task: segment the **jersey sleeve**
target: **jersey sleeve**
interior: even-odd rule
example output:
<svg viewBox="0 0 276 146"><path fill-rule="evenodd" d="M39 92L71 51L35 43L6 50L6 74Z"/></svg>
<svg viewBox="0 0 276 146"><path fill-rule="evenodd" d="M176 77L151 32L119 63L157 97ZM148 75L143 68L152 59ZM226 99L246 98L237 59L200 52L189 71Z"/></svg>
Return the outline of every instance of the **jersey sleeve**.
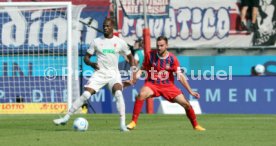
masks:
<svg viewBox="0 0 276 146"><path fill-rule="evenodd" d="M121 48L122 46L120 53L122 55L127 55L131 54L131 52L127 44L124 40L121 40L120 42L121 44Z"/></svg>
<svg viewBox="0 0 276 146"><path fill-rule="evenodd" d="M173 69L173 72L181 72L181 70L179 62L177 58L175 57L177 56L173 56L174 62L172 69Z"/></svg>
<svg viewBox="0 0 276 146"><path fill-rule="evenodd" d="M95 53L96 49L96 45L94 39L90 44L89 48L87 49L87 53L91 54L92 55Z"/></svg>

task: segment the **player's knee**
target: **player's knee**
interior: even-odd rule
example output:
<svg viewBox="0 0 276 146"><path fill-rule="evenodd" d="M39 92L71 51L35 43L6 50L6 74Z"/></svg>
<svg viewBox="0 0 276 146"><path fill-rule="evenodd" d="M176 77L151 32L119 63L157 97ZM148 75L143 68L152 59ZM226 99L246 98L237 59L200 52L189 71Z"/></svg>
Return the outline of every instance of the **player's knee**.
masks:
<svg viewBox="0 0 276 146"><path fill-rule="evenodd" d="M174 102L178 103L180 105L185 109L189 109L191 106L191 104L187 101L179 101L175 100Z"/></svg>
<svg viewBox="0 0 276 146"><path fill-rule="evenodd" d="M122 90L122 85L119 83L115 83L117 84L114 84L112 88L112 92L115 94L116 91L121 90Z"/></svg>
<svg viewBox="0 0 276 146"><path fill-rule="evenodd" d="M147 93L145 92L140 92L140 93L136 98L136 99L143 100L147 98Z"/></svg>
<svg viewBox="0 0 276 146"><path fill-rule="evenodd" d="M96 91L94 89L90 88L85 88L85 91L87 91L92 95L96 93Z"/></svg>
<svg viewBox="0 0 276 146"><path fill-rule="evenodd" d="M187 109L188 109L192 108L191 104L189 102L185 102L184 104L184 108Z"/></svg>

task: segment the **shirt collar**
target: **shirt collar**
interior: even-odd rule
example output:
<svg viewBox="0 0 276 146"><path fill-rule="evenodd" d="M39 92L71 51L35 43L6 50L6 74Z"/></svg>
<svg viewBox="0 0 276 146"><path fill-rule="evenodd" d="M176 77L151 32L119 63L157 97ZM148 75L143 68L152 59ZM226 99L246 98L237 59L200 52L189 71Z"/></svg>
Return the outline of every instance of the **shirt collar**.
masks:
<svg viewBox="0 0 276 146"><path fill-rule="evenodd" d="M164 59L168 58L169 54L169 51L166 56L163 57L159 56L158 51L157 54L158 58L163 59Z"/></svg>

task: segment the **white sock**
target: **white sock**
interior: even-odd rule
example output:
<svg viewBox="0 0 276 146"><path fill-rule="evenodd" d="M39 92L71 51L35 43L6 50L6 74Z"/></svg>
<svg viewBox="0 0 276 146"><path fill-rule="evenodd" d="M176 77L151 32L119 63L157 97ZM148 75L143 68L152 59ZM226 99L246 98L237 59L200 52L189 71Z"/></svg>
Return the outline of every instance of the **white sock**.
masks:
<svg viewBox="0 0 276 146"><path fill-rule="evenodd" d="M125 115L125 104L122 92L121 90L117 90L115 93L114 98L115 96L117 109L118 110L120 117L120 125L121 127L125 126L125 118L126 120Z"/></svg>
<svg viewBox="0 0 276 146"><path fill-rule="evenodd" d="M86 100L89 99L90 95L91 97L91 93L87 91L84 91L82 95L74 101L71 107L68 112L64 117L66 120L69 120L70 116L83 105Z"/></svg>

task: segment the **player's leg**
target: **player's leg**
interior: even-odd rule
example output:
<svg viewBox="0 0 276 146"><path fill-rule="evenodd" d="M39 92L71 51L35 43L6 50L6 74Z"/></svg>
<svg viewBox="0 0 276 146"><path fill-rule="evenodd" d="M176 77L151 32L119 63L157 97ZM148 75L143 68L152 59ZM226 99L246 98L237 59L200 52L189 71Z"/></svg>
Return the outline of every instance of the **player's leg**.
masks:
<svg viewBox="0 0 276 146"><path fill-rule="evenodd" d="M86 100L88 100L91 95L94 94L100 90L108 81L109 80L100 77L101 75L97 72L93 74L93 75L89 80L85 86L85 90L82 95L75 100L67 113L64 117L57 119L55 119L53 120L54 124L59 125L65 125L68 121L70 118L70 116L84 104Z"/></svg>
<svg viewBox="0 0 276 146"><path fill-rule="evenodd" d="M120 72L115 72L117 73L113 74L113 78L109 81L108 86L109 90L111 91L116 100L116 105L118 113L119 111L120 119L120 130L123 131L128 131L127 127L126 129L125 118L126 120L125 111L125 103L123 95L122 90L123 89L121 76Z"/></svg>
<svg viewBox="0 0 276 146"><path fill-rule="evenodd" d="M242 22L246 24L246 16L248 8L248 6L243 6L241 12L241 22Z"/></svg>
<svg viewBox="0 0 276 146"><path fill-rule="evenodd" d="M176 96L173 101L177 103L183 107L185 109L186 113L186 114L192 125L194 129L199 131L203 131L206 129L202 127L197 123L197 122L195 113L192 107L189 102L185 97L183 94L179 94L181 95Z"/></svg>
<svg viewBox="0 0 276 146"><path fill-rule="evenodd" d="M75 100L72 105L67 114L69 117L79 109L86 101L87 100L91 97L91 95L95 94L97 92L94 89L87 87L86 86L85 90L80 97Z"/></svg>
<svg viewBox="0 0 276 146"><path fill-rule="evenodd" d="M131 124L130 122L127 126L128 129L134 129L136 126L140 113L142 109L143 105L145 99L150 97L154 95L154 91L149 87L147 86L143 86L141 90L140 91L139 95L137 96L135 101L134 106L132 118Z"/></svg>
<svg viewBox="0 0 276 146"><path fill-rule="evenodd" d="M75 100L67 113L64 117L57 119L55 119L53 120L54 124L59 125L65 125L73 114L74 113L80 108L91 95L95 94L95 90L91 88L85 88L85 90L81 96Z"/></svg>
<svg viewBox="0 0 276 146"><path fill-rule="evenodd" d="M253 7L252 12L252 24L256 24L257 20L258 11L258 7Z"/></svg>
<svg viewBox="0 0 276 146"><path fill-rule="evenodd" d="M240 17L241 17L241 26L243 30L248 30L247 26L246 17L249 4L248 0L242 0L241 6L242 5Z"/></svg>
<svg viewBox="0 0 276 146"><path fill-rule="evenodd" d="M127 127L126 129L125 119L126 121L125 110L125 103L122 91L122 85L119 83L117 83L113 85L112 90L113 96L115 97L116 101L116 106L120 116L120 130L123 131L128 131Z"/></svg>
<svg viewBox="0 0 276 146"><path fill-rule="evenodd" d="M257 22L257 18L259 10L259 0L253 0L252 3L253 7L252 5L252 31L255 31L253 32L257 31L258 27Z"/></svg>
<svg viewBox="0 0 276 146"><path fill-rule="evenodd" d="M96 92L94 89L87 87L86 86L85 90L80 97L75 100L72 105L68 112L68 116L69 114L70 116L78 110L86 101L86 100L90 99L88 98L92 96L91 95L95 94Z"/></svg>

